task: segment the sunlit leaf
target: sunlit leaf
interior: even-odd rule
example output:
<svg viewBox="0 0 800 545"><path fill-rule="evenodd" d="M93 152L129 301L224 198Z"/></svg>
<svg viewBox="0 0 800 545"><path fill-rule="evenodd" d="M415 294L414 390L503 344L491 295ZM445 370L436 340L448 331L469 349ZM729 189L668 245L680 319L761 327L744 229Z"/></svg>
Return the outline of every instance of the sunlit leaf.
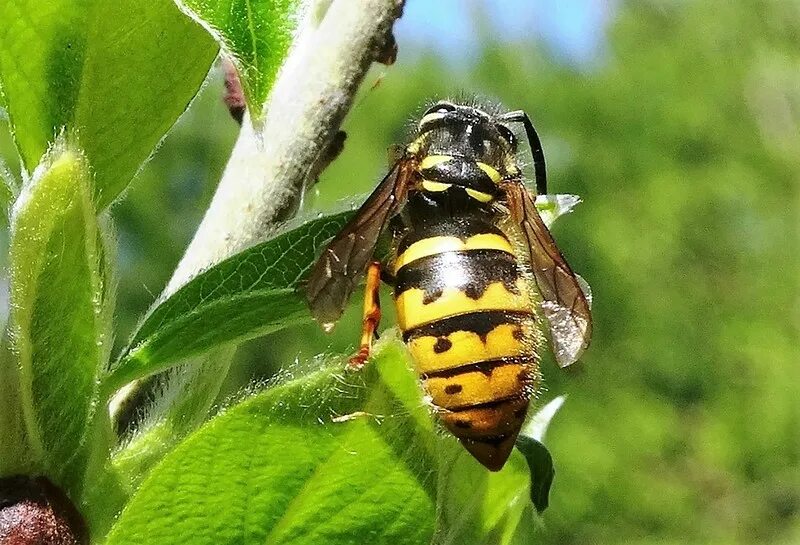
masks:
<svg viewBox="0 0 800 545"><path fill-rule="evenodd" d="M553 418L563 405L566 399L565 394L554 398L540 408L527 420L520 433L537 441L542 442Z"/></svg>
<svg viewBox="0 0 800 545"><path fill-rule="evenodd" d="M254 118L260 118L268 94L291 43L299 18L298 7L302 3L298 0L175 0L181 9L205 27L231 57L239 73L248 107Z"/></svg>
<svg viewBox="0 0 800 545"><path fill-rule="evenodd" d="M16 203L12 214L10 252L11 310L10 322L15 350L19 358L19 394L23 419L31 448L29 458L52 479L74 492L79 485L89 457L88 430L99 371L106 363L111 339L109 330L111 309L104 252L90 192L89 169L86 160L77 152L60 144L52 150Z"/></svg>
<svg viewBox="0 0 800 545"><path fill-rule="evenodd" d="M16 180L4 162L0 157L0 206L2 217L1 221L5 223L7 219L9 208L15 199L19 191Z"/></svg>
<svg viewBox="0 0 800 545"><path fill-rule="evenodd" d="M557 219L561 216L572 212L575 206L579 205L581 201L580 196L568 194L548 194L546 195L537 195L535 201L536 208L541 216L543 221L548 227Z"/></svg>
<svg viewBox="0 0 800 545"><path fill-rule="evenodd" d="M469 457L453 437L438 432L422 399L422 393L401 343L395 340L382 342L383 348L362 372L346 372L339 363L283 383L226 410L190 437L155 467L119 518L108 539L107 544L184 543L189 535L193 544L335 544L510 543L513 536L530 529L517 527L529 502L527 472L523 458L516 453L505 469L493 475Z"/></svg>
<svg viewBox="0 0 800 545"><path fill-rule="evenodd" d="M231 346L212 351L195 361L174 368L165 383L164 390L157 393L154 400L136 415L140 421L135 424L136 433L125 439L125 447L117 451L113 457L112 464L128 490L135 490L153 465L157 462L181 440L208 419L211 407L219 392L221 384L229 369L236 348Z"/></svg>
<svg viewBox="0 0 800 545"><path fill-rule="evenodd" d="M121 192L194 96L204 79L217 50L214 43L200 27L183 16L170 0L90 0L79 2L68 0L9 0L0 3L0 77L16 143L26 169L30 172L37 165L48 146L66 126L76 138L95 172L96 200L100 206L107 205Z"/></svg>

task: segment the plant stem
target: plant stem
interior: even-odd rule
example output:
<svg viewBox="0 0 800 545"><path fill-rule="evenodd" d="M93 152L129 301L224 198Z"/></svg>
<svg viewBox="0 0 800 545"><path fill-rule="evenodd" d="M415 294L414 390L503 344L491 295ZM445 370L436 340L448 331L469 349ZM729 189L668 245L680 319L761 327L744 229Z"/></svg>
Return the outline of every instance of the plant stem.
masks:
<svg viewBox="0 0 800 545"><path fill-rule="evenodd" d="M268 99L263 121L253 124L246 113L239 137L212 202L190 245L162 295L165 299L200 271L257 242L294 211L306 186L318 176L315 165L322 164L318 159L330 145L353 101L360 84L373 61L380 57L391 40L392 25L402 12L403 0L340 0L331 2L319 2L310 10Z"/></svg>

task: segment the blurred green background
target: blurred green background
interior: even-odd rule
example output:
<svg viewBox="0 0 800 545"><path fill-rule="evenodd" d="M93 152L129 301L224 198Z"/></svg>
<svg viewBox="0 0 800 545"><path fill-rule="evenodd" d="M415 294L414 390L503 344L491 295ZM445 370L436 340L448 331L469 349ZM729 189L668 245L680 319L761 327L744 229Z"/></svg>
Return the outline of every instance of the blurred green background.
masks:
<svg viewBox="0 0 800 545"><path fill-rule="evenodd" d="M728 2L722 0L655 2L473 2L409 0L405 16L398 25L399 59L395 66L374 68L345 126L348 136L343 154L324 174L306 207L320 207L370 191L385 170L388 145L405 140L409 124L428 100L473 92L530 112L543 139L553 192L579 193L586 202L555 226L554 234L573 267L591 283L594 293L595 338L582 363L562 372L546 356L544 401L563 392L569 396L546 438L558 471L539 541L547 543L800 544L800 359L798 327L800 228L800 3L792 0ZM122 343L170 276L213 194L238 130L221 103L222 82L216 73L113 211L119 242L118 344ZM352 308L334 334L326 337L312 324L249 343L241 348L225 392L321 352L347 352L355 345L358 308ZM14 173L12 144L2 121L0 150Z"/></svg>

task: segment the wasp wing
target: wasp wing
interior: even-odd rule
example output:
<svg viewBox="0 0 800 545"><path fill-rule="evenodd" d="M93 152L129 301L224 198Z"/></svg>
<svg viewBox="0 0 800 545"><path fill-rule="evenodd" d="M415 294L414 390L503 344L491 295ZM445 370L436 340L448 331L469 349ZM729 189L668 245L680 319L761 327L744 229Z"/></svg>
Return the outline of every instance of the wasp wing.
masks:
<svg viewBox="0 0 800 545"><path fill-rule="evenodd" d="M313 317L329 330L341 314L373 255L378 239L388 220L399 211L406 198L413 168L408 159L400 159L394 166L357 212L355 216L327 246L313 267L305 288L306 297Z"/></svg>
<svg viewBox="0 0 800 545"><path fill-rule="evenodd" d="M522 181L511 180L503 184L509 210L513 219L519 224L530 254L530 259L535 281L543 300L541 305L542 311L549 323L555 357L560 367L565 367L575 362L590 343L592 328L590 304L580 282L564 258L539 214L532 197Z"/></svg>

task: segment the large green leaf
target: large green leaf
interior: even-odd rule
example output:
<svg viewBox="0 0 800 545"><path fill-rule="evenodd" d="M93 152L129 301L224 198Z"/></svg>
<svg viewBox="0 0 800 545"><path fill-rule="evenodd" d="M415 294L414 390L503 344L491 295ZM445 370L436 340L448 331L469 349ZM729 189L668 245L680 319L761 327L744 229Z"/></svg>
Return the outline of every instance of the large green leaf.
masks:
<svg viewBox="0 0 800 545"><path fill-rule="evenodd" d="M4 0L0 5L0 76L17 146L26 169L30 172L64 126L70 129L77 138L96 175L95 188L100 206L107 205L121 192L197 92L217 51L215 44L200 27L182 15L170 0Z"/></svg>
<svg viewBox="0 0 800 545"><path fill-rule="evenodd" d="M530 509L527 467L517 452L502 471L491 475L460 447L453 437L438 432L424 403L417 379L408 367L407 353L400 342L394 339L382 342L377 355L362 372L345 372L342 365L329 366L265 391L233 407L202 427L155 467L119 518L107 541L108 545L147 543L185 543L190 536L193 544L350 544L359 543L403 545L438 543L508 543L531 529L518 526Z"/></svg>
<svg viewBox="0 0 800 545"><path fill-rule="evenodd" d="M266 333L310 319L310 315L297 289L322 245L342 227L352 213L342 213L310 221L295 229L241 252L200 274L150 312L136 332L107 379L105 387L110 392L132 380L160 371L181 360L220 345Z"/></svg>
<svg viewBox="0 0 800 545"><path fill-rule="evenodd" d="M105 366L109 352L111 308L104 251L89 188L89 165L80 154L60 144L54 148L15 204L12 214L10 248L11 324L14 347L19 359L19 394L22 414L31 449L28 458L33 465L72 492L79 488L93 446L88 438L99 370Z"/></svg>
<svg viewBox="0 0 800 545"><path fill-rule="evenodd" d="M260 118L266 99L290 45L299 19L298 8L301 2L297 0L176 0L177 4L189 15L206 27L232 59L239 73L248 107L254 118Z"/></svg>

